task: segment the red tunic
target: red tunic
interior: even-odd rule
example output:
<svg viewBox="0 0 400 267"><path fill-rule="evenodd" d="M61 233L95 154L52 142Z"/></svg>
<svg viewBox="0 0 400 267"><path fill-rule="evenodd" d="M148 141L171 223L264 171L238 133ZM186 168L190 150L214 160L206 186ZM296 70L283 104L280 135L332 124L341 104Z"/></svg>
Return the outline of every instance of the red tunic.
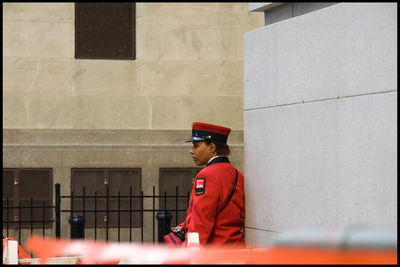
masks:
<svg viewBox="0 0 400 267"><path fill-rule="evenodd" d="M236 186L236 190L228 203L228 199L234 186L236 175L236 170L229 162L228 157L220 157L211 161L206 167L201 170L195 178L185 221L180 225L188 232L199 232L200 245L209 244L227 244L244 245L244 221L245 217L244 194L244 177L238 170L238 178ZM182 244L186 246L186 241Z"/></svg>

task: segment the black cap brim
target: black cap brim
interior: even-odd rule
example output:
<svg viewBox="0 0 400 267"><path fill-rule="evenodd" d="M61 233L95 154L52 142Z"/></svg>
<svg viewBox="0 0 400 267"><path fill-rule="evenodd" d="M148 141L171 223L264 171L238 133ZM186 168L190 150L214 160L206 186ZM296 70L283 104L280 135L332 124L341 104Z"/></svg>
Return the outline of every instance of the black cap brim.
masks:
<svg viewBox="0 0 400 267"><path fill-rule="evenodd" d="M185 141L186 143L189 142L203 141L207 139L206 138L198 137L192 137L192 139Z"/></svg>

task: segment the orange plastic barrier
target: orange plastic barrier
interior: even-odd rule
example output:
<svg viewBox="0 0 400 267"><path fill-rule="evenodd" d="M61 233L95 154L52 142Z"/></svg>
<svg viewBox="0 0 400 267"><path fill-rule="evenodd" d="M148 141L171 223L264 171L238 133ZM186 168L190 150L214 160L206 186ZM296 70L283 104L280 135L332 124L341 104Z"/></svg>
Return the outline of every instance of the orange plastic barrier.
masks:
<svg viewBox="0 0 400 267"><path fill-rule="evenodd" d="M27 259L31 258L23 249L19 244L18 242L18 259ZM7 238L3 238L3 255L4 253L4 249L5 243L8 241L6 240L10 240L17 241L14 238L10 237L5 237Z"/></svg>
<svg viewBox="0 0 400 267"><path fill-rule="evenodd" d="M283 247L277 246L266 248L262 248L256 247L240 249L236 247L205 247L200 249L186 248L175 248L164 245L154 245L126 243L107 243L102 241L74 240L60 240L33 236L27 243L26 248L42 259L42 263L45 263L48 257L69 256L79 256L82 264L115 264L119 263L134 264L232 264L352 264L397 264L397 251L394 249L358 249L352 248L344 249L305 247Z"/></svg>
<svg viewBox="0 0 400 267"><path fill-rule="evenodd" d="M218 250L213 250L209 248L200 252L192 258L192 263L210 264L217 263L230 263L253 264L397 264L397 254L396 250L362 249L336 249L304 247L273 247L269 248L257 248L237 250L227 248Z"/></svg>

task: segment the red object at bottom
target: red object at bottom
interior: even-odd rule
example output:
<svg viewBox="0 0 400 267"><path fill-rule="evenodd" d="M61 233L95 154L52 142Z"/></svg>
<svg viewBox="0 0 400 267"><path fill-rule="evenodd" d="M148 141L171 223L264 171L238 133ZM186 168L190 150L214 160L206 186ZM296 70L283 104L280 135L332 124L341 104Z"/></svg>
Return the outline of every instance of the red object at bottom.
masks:
<svg viewBox="0 0 400 267"><path fill-rule="evenodd" d="M31 258L23 249L19 244L18 242L18 259L29 259ZM15 239L11 237L6 237L8 238L3 238L3 252L4 254L4 249L5 243L9 240L16 241Z"/></svg>
<svg viewBox="0 0 400 267"><path fill-rule="evenodd" d="M164 243L168 244L166 245L175 246L180 246L182 245L182 241L174 234L172 232L164 236Z"/></svg>

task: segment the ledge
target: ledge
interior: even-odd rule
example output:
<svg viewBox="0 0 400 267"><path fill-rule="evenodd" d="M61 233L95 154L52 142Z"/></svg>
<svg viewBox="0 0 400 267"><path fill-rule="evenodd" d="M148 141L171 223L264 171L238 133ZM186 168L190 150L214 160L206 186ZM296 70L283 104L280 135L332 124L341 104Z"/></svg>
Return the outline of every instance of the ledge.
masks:
<svg viewBox="0 0 400 267"><path fill-rule="evenodd" d="M283 4L285 4L285 2L257 2L253 3L249 3L249 11L252 12L265 12L270 10L274 8Z"/></svg>
<svg viewBox="0 0 400 267"><path fill-rule="evenodd" d="M90 147L112 147L116 148L129 147L141 147L156 146L173 147L190 146L185 141L189 139L191 134L191 130L126 130L104 129L83 130L73 129L3 129L3 147L14 148L22 146L37 147L65 147L69 146ZM228 145L233 146L243 146L243 130L232 130L228 140Z"/></svg>

